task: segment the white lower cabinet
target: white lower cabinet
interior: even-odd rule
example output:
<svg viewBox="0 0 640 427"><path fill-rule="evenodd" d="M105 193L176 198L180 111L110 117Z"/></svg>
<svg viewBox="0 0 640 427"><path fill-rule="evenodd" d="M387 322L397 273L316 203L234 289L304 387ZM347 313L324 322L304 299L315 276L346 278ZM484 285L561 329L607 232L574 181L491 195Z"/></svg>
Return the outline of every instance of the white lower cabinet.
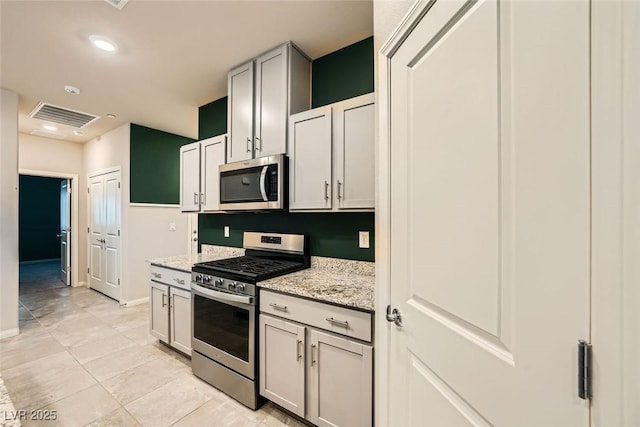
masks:
<svg viewBox="0 0 640 427"><path fill-rule="evenodd" d="M151 267L150 300L151 310L150 333L162 341L187 355L191 355L191 337L192 333L191 318L191 294L189 289L190 277L189 273L153 266Z"/></svg>
<svg viewBox="0 0 640 427"><path fill-rule="evenodd" d="M266 291L262 291L260 306L260 394L273 402L319 426L371 426L373 407L373 347L360 341L310 326L315 323L313 315L317 310L326 309L325 316L335 321L335 317L342 316L345 309ZM296 312L306 313L293 319ZM347 309L360 316L362 313Z"/></svg>

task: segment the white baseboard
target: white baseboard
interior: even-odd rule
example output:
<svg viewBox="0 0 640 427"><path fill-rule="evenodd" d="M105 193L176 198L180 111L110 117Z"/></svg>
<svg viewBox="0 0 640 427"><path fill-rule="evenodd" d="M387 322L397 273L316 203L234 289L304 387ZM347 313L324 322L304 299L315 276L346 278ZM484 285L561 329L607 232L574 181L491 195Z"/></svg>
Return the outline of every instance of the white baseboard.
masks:
<svg viewBox="0 0 640 427"><path fill-rule="evenodd" d="M0 339L3 339L11 337L16 336L19 334L19 328L15 328L13 329L2 331L0 331Z"/></svg>
<svg viewBox="0 0 640 427"><path fill-rule="evenodd" d="M72 287L85 287L87 288L89 287L87 282L83 281L79 281L75 286L72 285Z"/></svg>
<svg viewBox="0 0 640 427"><path fill-rule="evenodd" d="M145 297L138 299L129 301L125 301L124 304L126 307L130 307L147 303L149 302L149 297Z"/></svg>

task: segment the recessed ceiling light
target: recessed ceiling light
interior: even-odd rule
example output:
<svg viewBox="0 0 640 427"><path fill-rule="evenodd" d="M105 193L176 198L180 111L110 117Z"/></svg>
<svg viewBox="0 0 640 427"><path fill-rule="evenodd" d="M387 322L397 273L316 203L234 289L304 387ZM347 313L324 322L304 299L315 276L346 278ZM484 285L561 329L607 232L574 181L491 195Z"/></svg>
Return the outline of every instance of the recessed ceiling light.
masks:
<svg viewBox="0 0 640 427"><path fill-rule="evenodd" d="M107 114L106 117L112 119L116 118L116 115L114 114Z"/></svg>
<svg viewBox="0 0 640 427"><path fill-rule="evenodd" d="M82 136L83 134L83 132L79 131L75 131L72 133L76 136Z"/></svg>
<svg viewBox="0 0 640 427"><path fill-rule="evenodd" d="M113 53L117 51L118 47L116 43L109 39L103 36L95 35L89 35L89 39L95 47L104 51Z"/></svg>
<svg viewBox="0 0 640 427"><path fill-rule="evenodd" d="M64 88L65 92L69 93L70 94L77 95L81 93L80 89L74 86L68 85L67 84Z"/></svg>
<svg viewBox="0 0 640 427"><path fill-rule="evenodd" d="M57 130L58 128L56 126L48 124L44 124L41 126L45 129L50 130L54 131L52 130Z"/></svg>

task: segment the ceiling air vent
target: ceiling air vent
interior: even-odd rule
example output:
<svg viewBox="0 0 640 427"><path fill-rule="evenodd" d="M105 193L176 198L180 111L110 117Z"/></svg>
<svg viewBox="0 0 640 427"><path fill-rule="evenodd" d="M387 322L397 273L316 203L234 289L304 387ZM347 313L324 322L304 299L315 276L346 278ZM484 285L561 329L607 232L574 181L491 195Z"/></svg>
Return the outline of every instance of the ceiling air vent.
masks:
<svg viewBox="0 0 640 427"><path fill-rule="evenodd" d="M83 128L96 120L100 117L94 115L64 108L57 106L41 102L31 113L29 117L63 125L65 125L77 128Z"/></svg>

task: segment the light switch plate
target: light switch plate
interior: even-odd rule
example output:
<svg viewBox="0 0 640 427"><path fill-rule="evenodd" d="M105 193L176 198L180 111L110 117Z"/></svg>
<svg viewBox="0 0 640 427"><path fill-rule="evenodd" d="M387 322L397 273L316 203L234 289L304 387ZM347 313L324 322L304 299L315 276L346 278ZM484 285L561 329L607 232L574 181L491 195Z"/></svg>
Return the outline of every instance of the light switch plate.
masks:
<svg viewBox="0 0 640 427"><path fill-rule="evenodd" d="M230 233L229 226L224 226L224 237L227 238L229 237Z"/></svg>
<svg viewBox="0 0 640 427"><path fill-rule="evenodd" d="M370 247L369 238L369 232L367 231L360 231L359 234L359 247L362 248L368 248Z"/></svg>

